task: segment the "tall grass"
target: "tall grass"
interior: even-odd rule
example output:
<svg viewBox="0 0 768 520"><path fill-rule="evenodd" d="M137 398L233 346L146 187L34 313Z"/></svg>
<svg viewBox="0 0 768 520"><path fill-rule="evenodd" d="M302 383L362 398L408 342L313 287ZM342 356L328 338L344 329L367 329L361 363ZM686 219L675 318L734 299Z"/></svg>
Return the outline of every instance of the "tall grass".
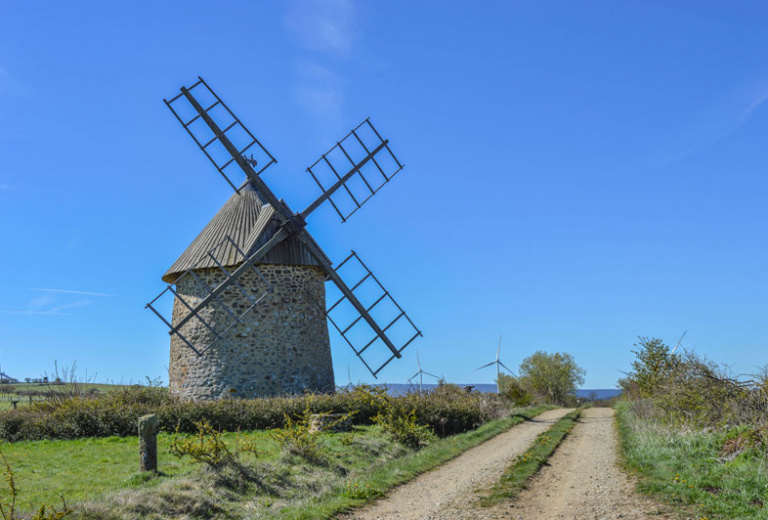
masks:
<svg viewBox="0 0 768 520"><path fill-rule="evenodd" d="M674 427L654 417L647 408L654 406L650 401L636 403L624 402L617 406L617 420L626 468L640 477L640 487L643 492L655 495L687 511L694 511L698 517L746 520L768 519L768 469L768 450L744 442L739 449L726 449L751 430L746 426L712 429Z"/></svg>

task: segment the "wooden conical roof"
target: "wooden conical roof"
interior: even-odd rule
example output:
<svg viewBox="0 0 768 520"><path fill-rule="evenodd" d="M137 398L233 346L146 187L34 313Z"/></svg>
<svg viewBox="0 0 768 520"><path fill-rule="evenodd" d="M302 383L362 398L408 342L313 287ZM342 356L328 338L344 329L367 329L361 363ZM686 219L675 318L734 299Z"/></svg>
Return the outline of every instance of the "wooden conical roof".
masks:
<svg viewBox="0 0 768 520"><path fill-rule="evenodd" d="M263 200L258 191L250 182L246 182L225 204L190 245L163 276L163 282L172 283L186 270L217 268L216 262L207 254L212 251L219 262L226 267L232 267L242 263L243 257L225 237L230 237L247 256L256 251L270 239L279 228L280 222L271 206ZM259 263L264 264L305 265L318 265L307 249L294 237L289 237L272 249Z"/></svg>

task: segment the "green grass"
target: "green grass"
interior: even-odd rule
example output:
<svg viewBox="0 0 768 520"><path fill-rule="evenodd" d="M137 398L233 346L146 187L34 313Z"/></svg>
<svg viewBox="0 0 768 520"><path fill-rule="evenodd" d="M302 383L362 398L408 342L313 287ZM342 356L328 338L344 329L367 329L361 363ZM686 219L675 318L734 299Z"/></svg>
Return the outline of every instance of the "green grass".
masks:
<svg viewBox="0 0 768 520"><path fill-rule="evenodd" d="M722 456L721 449L727 439L738 434L740 430L722 431L711 430L707 431L672 429L653 420L642 420L631 411L631 403L624 402L617 406L617 418L625 464L628 470L640 476L640 488L642 492L658 497L698 518L716 519L761 520L768 519L768 471L766 467L768 455L767 451L748 450L732 458Z"/></svg>
<svg viewBox="0 0 768 520"><path fill-rule="evenodd" d="M310 462L283 453L268 431L229 433L223 437L232 449L237 442L251 441L258 447L258 459L244 453L239 464L220 475L196 467L186 459L178 460L168 453L171 435L158 435L159 477L151 478L138 472L138 439L134 437L38 441L24 441L0 446L14 472L19 492L17 505L21 510L30 511L42 504L57 505L63 496L68 504L83 502L90 518L111 518L114 511L133 511L133 516L143 517L157 514L159 518L183 516L198 517L247 518L258 512L259 518L329 518L339 512L362 504L385 493L389 489L441 464L468 449L547 409L540 407L520 411L516 415L490 422L473 431L437 440L418 452L407 450L385 436L377 426L358 426L354 433L322 434L323 460Z"/></svg>
<svg viewBox="0 0 768 520"><path fill-rule="evenodd" d="M25 441L0 445L2 451L13 471L19 492L17 508L28 511L42 504L60 504L63 496L68 503L95 499L104 493L130 487L155 485L164 478L171 478L189 473L193 466L188 459L179 460L169 454L171 435L160 433L158 437L158 464L162 479L148 479L139 473L138 437L115 437L66 440ZM269 437L269 432L260 431L243 434L225 434L225 439L231 446L237 437L254 440L259 446L264 460L273 460L279 455L279 448Z"/></svg>
<svg viewBox="0 0 768 520"><path fill-rule="evenodd" d="M567 414L543 433L539 435L533 445L523 454L517 457L513 463L504 473L497 484L484 492L480 500L480 505L486 507L494 505L501 501L513 498L522 490L528 480L537 473L555 451L558 446L575 425L580 414L580 410L576 410Z"/></svg>

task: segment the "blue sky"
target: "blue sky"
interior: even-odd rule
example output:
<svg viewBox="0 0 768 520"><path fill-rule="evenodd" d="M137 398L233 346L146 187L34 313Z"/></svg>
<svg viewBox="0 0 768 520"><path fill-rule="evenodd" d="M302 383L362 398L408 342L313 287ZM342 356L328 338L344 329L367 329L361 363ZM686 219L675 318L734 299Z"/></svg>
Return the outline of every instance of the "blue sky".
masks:
<svg viewBox="0 0 768 520"><path fill-rule="evenodd" d="M513 369L534 350L570 352L587 372L585 388L611 388L633 358L630 350L638 335L661 337L671 344L687 329L684 346L745 374L768 362L767 263L768 66L765 60L767 7L761 2L381 2L324 1L244 2L16 2L0 0L0 364L13 377L33 377L76 362L78 375L125 382L165 376L170 342L163 326L143 305L164 288L160 277L232 193L161 101L202 75L279 161L263 175L269 185L296 210L318 195L304 169L368 115L407 167L345 225L325 206L311 216L309 228L332 260L341 261L354 247L425 334L381 374L384 381L403 382L415 372L417 349L424 369L460 383L493 381L495 371L472 369L493 359L499 335L503 333L502 360ZM337 383L373 380L344 344L332 344Z"/></svg>

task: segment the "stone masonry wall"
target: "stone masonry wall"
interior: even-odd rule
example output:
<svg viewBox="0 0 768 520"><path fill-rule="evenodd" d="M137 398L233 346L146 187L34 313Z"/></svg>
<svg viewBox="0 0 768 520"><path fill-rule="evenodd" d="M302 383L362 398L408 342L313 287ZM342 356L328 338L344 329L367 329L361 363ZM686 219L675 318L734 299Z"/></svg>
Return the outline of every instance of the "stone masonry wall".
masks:
<svg viewBox="0 0 768 520"><path fill-rule="evenodd" d="M219 340L195 317L182 327L182 334L199 349L214 344L200 357L175 335L171 337L169 375L171 392L185 400L215 399L225 397L257 397L299 393L306 390L323 392L335 389L326 317L324 275L320 268L312 266L258 265L258 270L274 290L251 310ZM180 296L193 308L206 294L191 275L177 281L176 288ZM201 315L219 334L234 321L220 306L213 305L203 310ZM252 305L232 284L220 298L238 314ZM256 295L262 294L266 286L256 273L249 271L238 279L239 284ZM205 269L194 272L213 288L225 278L219 270ZM173 317L174 325L190 312L178 299L174 302Z"/></svg>

